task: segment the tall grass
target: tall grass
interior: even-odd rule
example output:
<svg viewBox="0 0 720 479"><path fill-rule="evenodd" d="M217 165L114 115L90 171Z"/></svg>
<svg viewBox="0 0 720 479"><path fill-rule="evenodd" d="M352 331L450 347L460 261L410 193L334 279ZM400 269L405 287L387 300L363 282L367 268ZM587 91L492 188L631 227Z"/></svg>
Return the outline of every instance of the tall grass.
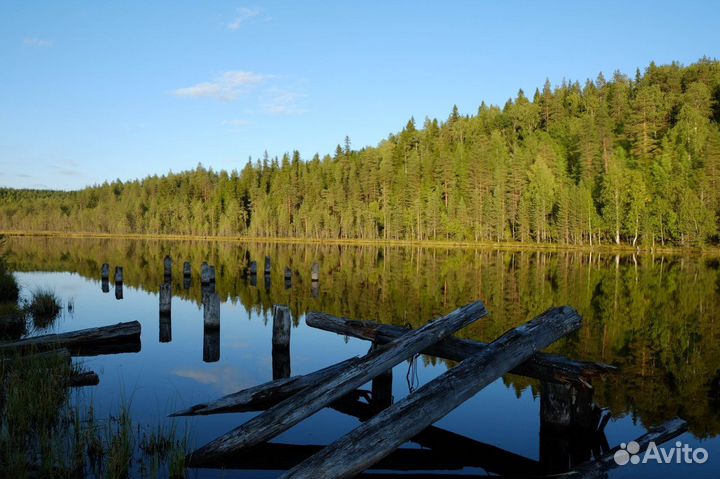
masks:
<svg viewBox="0 0 720 479"><path fill-rule="evenodd" d="M33 319L33 324L38 328L46 328L50 326L59 315L62 308L61 303L59 299L51 289L41 288L32 292L32 296L26 306L26 310Z"/></svg>

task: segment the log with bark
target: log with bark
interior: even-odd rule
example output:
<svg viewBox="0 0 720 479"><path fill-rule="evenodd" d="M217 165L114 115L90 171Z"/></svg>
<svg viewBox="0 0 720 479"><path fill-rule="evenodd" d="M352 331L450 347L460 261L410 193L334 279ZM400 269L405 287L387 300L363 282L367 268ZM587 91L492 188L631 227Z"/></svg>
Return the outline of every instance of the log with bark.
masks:
<svg viewBox="0 0 720 479"><path fill-rule="evenodd" d="M587 386L591 378L608 372L618 371L616 367L602 363L581 361L568 358L561 356L539 352L510 372L519 375L536 378L544 381L563 382L576 382ZM412 330L399 326L381 324L369 321L360 321L337 317L327 314L314 314L306 318L307 325L316 328L348 336L380 343L386 343L395 339ZM471 340L448 337L423 351L424 354L455 361L461 361L480 352L487 347L487 343Z"/></svg>
<svg viewBox="0 0 720 479"><path fill-rule="evenodd" d="M580 328L582 320L578 313L572 308L566 306L553 309L523 325L506 333L485 348L371 419L337 441L286 473L283 478L352 477L370 467L428 426L443 417L487 385L512 369L523 363L537 351L546 347L566 334Z"/></svg>
<svg viewBox="0 0 720 479"><path fill-rule="evenodd" d="M120 352L127 352L131 347L139 350L141 326L139 322L133 321L109 326L98 327L70 332L44 335L32 337L16 341L0 344L0 355L6 355L15 351L35 351L60 348L67 348L73 356L80 355L104 354L100 351L107 347L113 353L113 346L118 344L124 347Z"/></svg>
<svg viewBox="0 0 720 479"><path fill-rule="evenodd" d="M196 450L192 455L198 458L211 459L229 451L257 445L276 436L387 370L425 349L432 344L482 317L486 316L487 312L482 302L478 301L462 307L444 317L431 322L421 328L412 331L362 357L360 361L352 363L332 376L329 380L306 389L279 403L237 428Z"/></svg>

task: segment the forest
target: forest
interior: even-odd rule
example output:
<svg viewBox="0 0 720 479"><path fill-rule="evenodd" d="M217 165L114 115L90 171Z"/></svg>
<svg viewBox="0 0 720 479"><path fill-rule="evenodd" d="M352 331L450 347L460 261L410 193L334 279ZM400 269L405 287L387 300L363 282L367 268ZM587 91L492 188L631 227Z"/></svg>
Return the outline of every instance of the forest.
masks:
<svg viewBox="0 0 720 479"><path fill-rule="evenodd" d="M200 164L195 170L130 181L118 180L71 192L59 191L0 189L0 230L280 238L547 243L574 245L623 244L647 247L659 245L698 246L719 243L720 183L720 61L704 58L691 65L651 65L631 77L616 71L609 80L601 74L593 81L564 81L555 87L548 81L530 97L521 90L502 107L481 103L475 115L462 115L455 106L446 120L425 119L421 126L412 117L399 133L392 134L376 146L354 150L349 137L330 155L302 158L297 151L277 157L252 158L238 171L215 171Z"/></svg>

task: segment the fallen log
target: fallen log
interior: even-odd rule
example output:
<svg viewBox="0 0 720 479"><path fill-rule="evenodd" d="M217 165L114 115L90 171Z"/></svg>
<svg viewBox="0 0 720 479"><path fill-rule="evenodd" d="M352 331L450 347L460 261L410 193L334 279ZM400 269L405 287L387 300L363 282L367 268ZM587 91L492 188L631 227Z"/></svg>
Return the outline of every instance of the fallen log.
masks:
<svg viewBox="0 0 720 479"><path fill-rule="evenodd" d="M58 348L66 348L74 355L85 355L86 352L91 354L99 348L117 343L130 344L139 344L141 326L139 322L135 321L108 326L99 327L64 333L42 335L11 342L0 344L0 354L6 354L13 351L34 351Z"/></svg>
<svg viewBox="0 0 720 479"><path fill-rule="evenodd" d="M460 308L447 315L405 335L363 356L359 361L350 364L338 372L325 382L306 389L272 407L239 427L205 445L192 454L197 457L210 459L226 452L259 444L276 436L380 374L421 351L430 345L482 317L486 316L487 312L482 302L478 301Z"/></svg>
<svg viewBox="0 0 720 479"><path fill-rule="evenodd" d="M508 332L490 344L479 353L470 357L371 419L320 452L287 472L283 478L351 477L361 472L377 462L429 425L443 417L487 385L523 362L538 350L546 347L566 334L579 328L582 320L578 313L572 308L566 306L553 309L517 328Z"/></svg>
<svg viewBox="0 0 720 479"><path fill-rule="evenodd" d="M99 377L95 372L91 371L85 371L87 372L74 373L67 379L66 384L67 387L79 387L94 386L99 384Z"/></svg>
<svg viewBox="0 0 720 479"><path fill-rule="evenodd" d="M573 470L563 476L574 479L590 479L607 477L607 472L612 469L621 465L616 461L615 454L622 449L618 446L610 450L599 458L597 460L589 461L578 466ZM687 424L683 419L676 418L648 431L648 432L634 441L639 445L639 449L636 454L640 454L646 450L652 441L657 445L668 441L687 431ZM625 453L627 459L629 459L629 454Z"/></svg>
<svg viewBox="0 0 720 479"><path fill-rule="evenodd" d="M278 379L227 395L217 400L207 403L201 403L169 415L169 417L205 415L233 412L244 412L265 410L292 396L305 388L325 381L351 364L358 362L360 358L352 358L306 375L300 375L287 378Z"/></svg>
<svg viewBox="0 0 720 479"><path fill-rule="evenodd" d="M602 363L581 361L568 358L562 356L538 352L525 362L510 371L511 373L539 379L543 381L562 382L574 382L588 385L590 378L609 372L617 371L616 367ZM328 314L315 314L306 318L306 324L312 327L348 336L384 344L404 335L412 329L397 326L381 324L369 321L360 321L336 317ZM423 354L434 356L455 361L461 361L480 352L487 347L487 343L471 340L448 337L424 350Z"/></svg>

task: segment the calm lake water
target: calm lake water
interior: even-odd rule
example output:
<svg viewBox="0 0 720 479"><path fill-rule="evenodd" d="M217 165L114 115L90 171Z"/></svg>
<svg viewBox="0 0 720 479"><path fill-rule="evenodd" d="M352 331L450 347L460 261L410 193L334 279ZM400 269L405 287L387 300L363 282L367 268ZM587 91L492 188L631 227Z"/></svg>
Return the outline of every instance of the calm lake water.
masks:
<svg viewBox="0 0 720 479"><path fill-rule="evenodd" d="M292 311L291 374L307 373L368 351L369 343L310 328L303 322L307 311L321 311L344 317L417 327L462 305L481 299L491 313L457 335L487 342L553 306L572 305L584 316L584 328L548 349L577 359L600 361L620 366L621 374L594 381L594 403L612 415L604 434L610 447L638 438L649 427L678 416L688 421L689 431L676 440L707 449L710 458L705 464L629 465L613 470L609 477L719 477L720 471L720 263L717 258L690 256L622 256L569 252L517 252L465 249L257 244L213 242L31 238L9 238L10 259L26 296L35 288L50 287L67 306L50 331L66 331L135 320L142 324L141 352L75 359L100 374L100 385L82 390L80 400L93 402L98 415L108 414L128 402L135 422L153 425L170 413L272 379L271 333L273 304L287 304ZM539 381L509 374L489 386L440 421L435 426L525 457L548 467L589 454L592 446L579 446L574 458L565 458L559 438L541 435ZM327 408L278 437L274 443L325 445L359 425L358 419ZM216 289L221 299L219 360L203 361L204 335L199 268L203 260L217 267ZM452 366L446 362L421 355L414 363L404 362L393 369L393 395L396 401ZM192 443L198 447L244 422L254 414L240 413L180 419L178 425L189 430ZM158 292L163 280L163 258L168 253L174 260L171 341L161 342ZM116 300L112 284L108 293L102 291L99 272L104 262L124 268L123 300ZM254 286L242 274L252 258L260 264L266 255L273 260L270 285L260 275ZM203 469L190 477L277 477L279 471L240 471L232 473ZM452 468L454 474L487 475L481 459L473 458L472 467ZM314 261L322 265L319 290L313 291L309 272ZM188 289L183 283L182 262L191 261L194 280ZM294 270L292 287L286 288L282 272L287 265ZM405 448L421 447L410 442Z"/></svg>

